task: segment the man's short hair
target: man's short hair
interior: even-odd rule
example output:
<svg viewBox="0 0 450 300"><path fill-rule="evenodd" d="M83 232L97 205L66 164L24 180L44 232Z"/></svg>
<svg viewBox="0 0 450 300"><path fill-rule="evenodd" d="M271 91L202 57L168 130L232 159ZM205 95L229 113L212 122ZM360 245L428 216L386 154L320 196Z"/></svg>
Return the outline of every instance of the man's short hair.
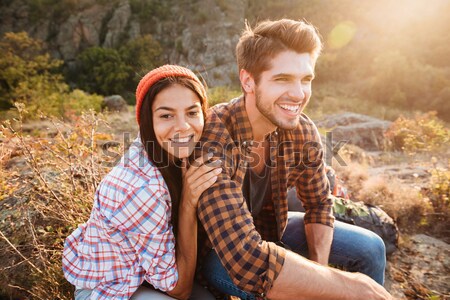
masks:
<svg viewBox="0 0 450 300"><path fill-rule="evenodd" d="M275 21L264 21L260 23L253 29L246 22L246 27L236 47L236 52L237 62L239 70L244 69L252 75L257 83L259 80L260 74L270 68L270 60L282 51L291 50L300 53L308 53L312 55L315 60L318 57L322 48L322 42L319 34L316 28L310 24L304 21L296 21L288 19L283 19Z"/></svg>

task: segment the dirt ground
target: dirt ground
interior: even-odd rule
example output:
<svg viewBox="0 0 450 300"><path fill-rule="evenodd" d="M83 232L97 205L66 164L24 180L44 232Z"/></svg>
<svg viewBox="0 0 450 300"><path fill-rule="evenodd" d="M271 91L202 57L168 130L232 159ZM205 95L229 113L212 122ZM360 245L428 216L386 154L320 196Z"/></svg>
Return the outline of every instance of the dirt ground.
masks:
<svg viewBox="0 0 450 300"><path fill-rule="evenodd" d="M450 245L442 241L423 234L419 234L409 237L404 237L398 250L389 258L386 273L386 282L385 287L390 291L392 295L398 299L450 299Z"/></svg>

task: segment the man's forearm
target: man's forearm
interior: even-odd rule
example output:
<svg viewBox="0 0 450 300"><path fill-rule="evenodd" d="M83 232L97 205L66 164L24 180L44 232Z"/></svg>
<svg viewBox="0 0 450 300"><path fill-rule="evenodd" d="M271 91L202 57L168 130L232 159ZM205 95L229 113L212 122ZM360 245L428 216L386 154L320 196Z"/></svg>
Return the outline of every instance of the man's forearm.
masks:
<svg viewBox="0 0 450 300"><path fill-rule="evenodd" d="M353 299L357 300L362 299L368 300L377 299L393 299L390 295L384 288L369 277L359 273L351 273L342 271L324 266L311 261L296 254L288 251L286 255L285 262L281 271L267 295L268 299L289 299L308 300L312 299L319 300L327 299L331 300L348 299Z"/></svg>
<svg viewBox="0 0 450 300"><path fill-rule="evenodd" d="M310 259L323 265L328 265L328 262L333 235L333 228L322 224L316 223L305 224L305 229L306 237L308 245Z"/></svg>

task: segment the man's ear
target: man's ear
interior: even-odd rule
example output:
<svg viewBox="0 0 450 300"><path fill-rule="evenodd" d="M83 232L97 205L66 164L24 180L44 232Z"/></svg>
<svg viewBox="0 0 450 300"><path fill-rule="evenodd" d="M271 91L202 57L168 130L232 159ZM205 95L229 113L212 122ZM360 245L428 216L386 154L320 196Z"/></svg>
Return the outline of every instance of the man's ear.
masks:
<svg viewBox="0 0 450 300"><path fill-rule="evenodd" d="M241 85L243 89L246 94L253 93L254 91L255 86L255 82L252 75L247 71L245 69L241 69L239 74Z"/></svg>

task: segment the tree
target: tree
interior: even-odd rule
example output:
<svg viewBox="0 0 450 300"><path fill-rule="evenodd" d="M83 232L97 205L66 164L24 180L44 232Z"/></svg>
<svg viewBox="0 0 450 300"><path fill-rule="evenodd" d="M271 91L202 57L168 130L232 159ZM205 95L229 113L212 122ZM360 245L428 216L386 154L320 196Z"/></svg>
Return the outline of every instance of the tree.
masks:
<svg viewBox="0 0 450 300"><path fill-rule="evenodd" d="M144 35L128 42L120 48L119 52L124 61L131 67L133 68L133 75L130 83L131 87L135 87L142 76L146 74L150 70L161 65L162 64L162 60L161 56L162 52L162 47L157 41L153 39L151 35Z"/></svg>
<svg viewBox="0 0 450 300"><path fill-rule="evenodd" d="M59 71L62 61L53 59L44 50L42 42L31 38L25 32L15 33L10 32L4 34L0 41L0 86L0 109L8 109L12 107L15 102L23 103L25 109L29 114L25 115L26 118L31 119L39 117L39 111L47 115L61 116L66 117L68 112L71 114L78 114L80 111L92 108L99 110L100 108L101 97L94 95L90 95L78 90L70 92L69 86L63 80L63 76Z"/></svg>
<svg viewBox="0 0 450 300"><path fill-rule="evenodd" d="M68 91L68 86L62 82L62 76L55 71L62 63L61 61L52 59L43 49L42 42L30 38L26 32L15 33L9 32L4 34L0 41L0 83L0 109L4 109L12 107L14 102L24 102L30 112L43 106L51 107L56 109L57 103L57 98L54 94Z"/></svg>
<svg viewBox="0 0 450 300"><path fill-rule="evenodd" d="M77 56L75 69L71 73L70 77L76 84L80 88L91 93L98 93L103 95L120 94L126 89L127 83L133 71L132 67L126 64L117 50L110 48L92 47L86 49Z"/></svg>
<svg viewBox="0 0 450 300"><path fill-rule="evenodd" d="M98 93L104 95L118 94L125 95L133 93L138 82L142 76L150 70L162 64L161 54L162 50L160 44L149 35L144 35L128 42L119 49L96 47L89 48L80 53L76 60L75 67L69 74L69 79L75 83L77 87L89 92Z"/></svg>

